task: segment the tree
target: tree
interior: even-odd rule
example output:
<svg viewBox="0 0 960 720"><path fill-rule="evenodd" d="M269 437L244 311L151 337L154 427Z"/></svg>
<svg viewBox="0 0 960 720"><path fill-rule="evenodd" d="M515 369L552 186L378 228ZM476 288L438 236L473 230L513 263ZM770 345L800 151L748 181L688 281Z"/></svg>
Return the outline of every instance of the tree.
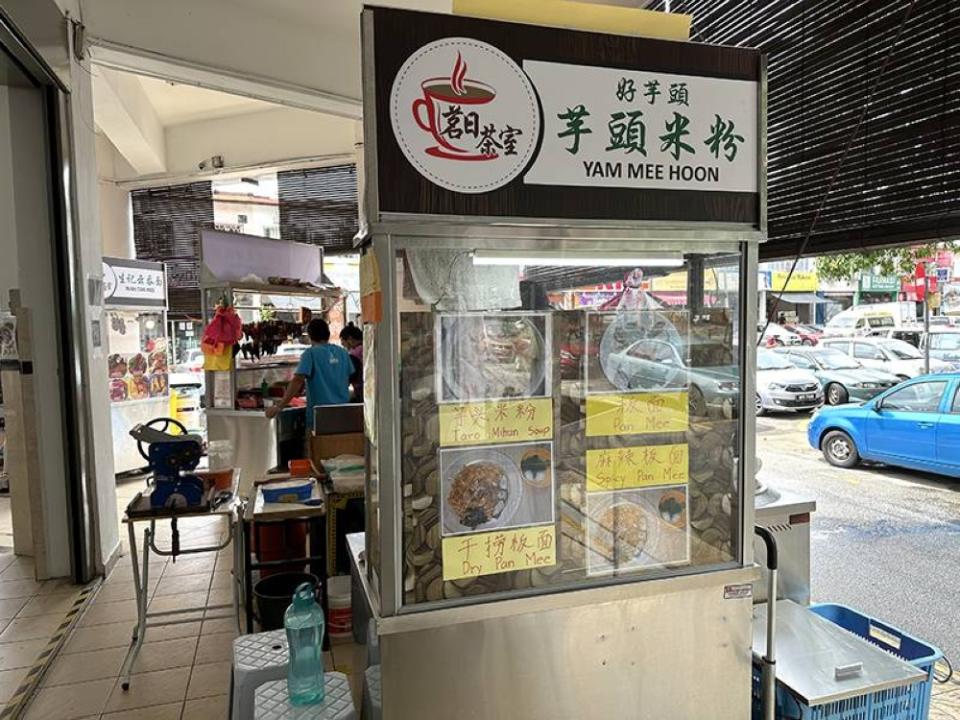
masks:
<svg viewBox="0 0 960 720"><path fill-rule="evenodd" d="M960 242L943 242L915 246L883 249L856 253L843 253L827 255L816 258L817 275L823 280L852 280L862 273L876 273L880 275L913 275L918 258L933 257L938 250L960 251Z"/></svg>

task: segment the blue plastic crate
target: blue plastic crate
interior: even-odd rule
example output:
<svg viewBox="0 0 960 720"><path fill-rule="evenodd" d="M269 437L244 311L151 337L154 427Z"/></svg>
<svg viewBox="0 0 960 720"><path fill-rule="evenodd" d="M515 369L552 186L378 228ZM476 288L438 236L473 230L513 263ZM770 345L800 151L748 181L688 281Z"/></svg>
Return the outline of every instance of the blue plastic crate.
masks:
<svg viewBox="0 0 960 720"><path fill-rule="evenodd" d="M887 624L840 604L824 603L810 606L811 611L884 650L908 662L927 674L927 680L907 686L875 692L811 708L778 684L777 691L777 718L781 720L927 720L929 714L934 665L943 656L939 649ZM753 701L754 717L760 717L761 669L756 663L753 668Z"/></svg>

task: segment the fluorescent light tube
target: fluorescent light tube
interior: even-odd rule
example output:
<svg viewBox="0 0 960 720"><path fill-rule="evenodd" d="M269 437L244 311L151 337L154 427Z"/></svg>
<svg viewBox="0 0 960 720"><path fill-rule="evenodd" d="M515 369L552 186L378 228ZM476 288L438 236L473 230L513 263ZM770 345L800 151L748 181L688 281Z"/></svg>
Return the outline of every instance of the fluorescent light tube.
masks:
<svg viewBox="0 0 960 720"><path fill-rule="evenodd" d="M637 254L612 252L608 253L594 251L590 252L574 251L540 251L476 250L473 255L473 265L527 266L598 267L681 267L684 263L681 253L655 253L642 256Z"/></svg>

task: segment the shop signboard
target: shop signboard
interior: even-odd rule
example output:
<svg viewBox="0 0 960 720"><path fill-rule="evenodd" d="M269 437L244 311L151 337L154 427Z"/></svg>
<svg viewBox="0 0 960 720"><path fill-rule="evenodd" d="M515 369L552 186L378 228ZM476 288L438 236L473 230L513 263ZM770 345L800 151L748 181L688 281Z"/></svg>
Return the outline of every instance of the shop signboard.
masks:
<svg viewBox="0 0 960 720"><path fill-rule="evenodd" d="M142 307L165 308L167 303L165 267L163 263L126 259L104 257L102 262L103 280L103 298L106 306Z"/></svg>
<svg viewBox="0 0 960 720"><path fill-rule="evenodd" d="M479 19L380 9L369 18L374 56L373 77L367 77L367 104L378 111L366 120L375 144L379 212L466 216L738 222L760 224L761 160L759 150L761 58L755 51L691 44L681 54L667 41L493 22ZM595 47L604 46L603 65L598 64Z"/></svg>
<svg viewBox="0 0 960 720"><path fill-rule="evenodd" d="M819 287L818 277L815 271L801 271L797 270L791 275L786 271L771 271L770 290L774 292L816 292Z"/></svg>
<svg viewBox="0 0 960 720"><path fill-rule="evenodd" d="M895 276L883 276L870 274L861 276L860 281L860 293L896 293L900 291L900 279Z"/></svg>
<svg viewBox="0 0 960 720"><path fill-rule="evenodd" d="M656 277L651 280L651 288L653 292L686 292L688 280L687 272L679 271L660 277ZM718 274L713 272L704 273L703 282L703 289L707 291L713 291L717 290L718 280Z"/></svg>

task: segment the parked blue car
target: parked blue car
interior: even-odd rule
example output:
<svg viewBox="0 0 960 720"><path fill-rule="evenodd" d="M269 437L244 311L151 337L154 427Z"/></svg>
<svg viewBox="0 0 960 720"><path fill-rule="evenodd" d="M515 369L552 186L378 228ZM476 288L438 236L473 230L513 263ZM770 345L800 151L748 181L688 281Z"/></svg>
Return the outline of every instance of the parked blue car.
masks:
<svg viewBox="0 0 960 720"><path fill-rule="evenodd" d="M853 467L862 460L878 462L960 478L960 372L922 376L902 383L864 403L824 407L812 419L808 427L808 441L813 448L821 450L829 464L841 467Z"/></svg>

